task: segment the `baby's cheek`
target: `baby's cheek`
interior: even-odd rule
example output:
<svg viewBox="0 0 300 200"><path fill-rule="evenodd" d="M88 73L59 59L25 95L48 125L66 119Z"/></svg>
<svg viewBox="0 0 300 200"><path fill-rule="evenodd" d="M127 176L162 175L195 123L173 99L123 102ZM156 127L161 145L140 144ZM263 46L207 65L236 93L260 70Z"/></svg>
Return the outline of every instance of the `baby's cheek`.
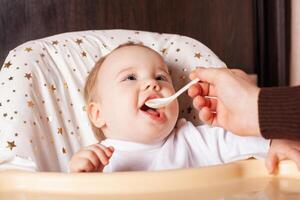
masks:
<svg viewBox="0 0 300 200"><path fill-rule="evenodd" d="M168 109L168 111L171 117L175 119L176 120L177 120L179 112L179 105L177 99L175 100L170 104L168 105L170 105Z"/></svg>

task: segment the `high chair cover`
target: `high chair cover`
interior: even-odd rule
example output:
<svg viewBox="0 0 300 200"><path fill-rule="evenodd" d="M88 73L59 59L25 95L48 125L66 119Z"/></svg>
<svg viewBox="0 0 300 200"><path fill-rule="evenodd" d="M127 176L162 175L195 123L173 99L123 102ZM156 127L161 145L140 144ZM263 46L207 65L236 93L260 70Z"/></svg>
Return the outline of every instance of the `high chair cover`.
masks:
<svg viewBox="0 0 300 200"><path fill-rule="evenodd" d="M0 89L1 93L0 100L0 168L16 168L28 170L49 171L67 171L70 158L79 148L97 142L94 136L86 114L83 93L85 79L97 60L108 53L121 44L129 42L141 43L153 49L162 55L169 67L176 91L189 81L188 74L198 66L211 67L227 67L213 52L200 42L188 37L172 34L162 34L142 31L120 30L98 30L95 31L70 32L27 42L10 51L2 67L0 74ZM192 108L192 100L185 94L179 97L180 116L199 125L198 113Z"/></svg>

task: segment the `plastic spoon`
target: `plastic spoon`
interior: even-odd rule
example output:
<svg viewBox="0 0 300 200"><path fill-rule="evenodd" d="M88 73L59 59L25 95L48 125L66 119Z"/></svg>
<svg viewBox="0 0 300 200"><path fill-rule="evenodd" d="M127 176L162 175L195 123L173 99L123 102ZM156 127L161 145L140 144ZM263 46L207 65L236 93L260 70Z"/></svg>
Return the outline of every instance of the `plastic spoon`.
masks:
<svg viewBox="0 0 300 200"><path fill-rule="evenodd" d="M197 78L188 83L188 84L181 88L181 89L171 96L164 98L158 98L149 100L144 103L149 107L154 108L156 108L154 109L164 107L168 104L170 103L194 84L195 84L201 80ZM209 96L205 96L206 98L217 99L216 97Z"/></svg>

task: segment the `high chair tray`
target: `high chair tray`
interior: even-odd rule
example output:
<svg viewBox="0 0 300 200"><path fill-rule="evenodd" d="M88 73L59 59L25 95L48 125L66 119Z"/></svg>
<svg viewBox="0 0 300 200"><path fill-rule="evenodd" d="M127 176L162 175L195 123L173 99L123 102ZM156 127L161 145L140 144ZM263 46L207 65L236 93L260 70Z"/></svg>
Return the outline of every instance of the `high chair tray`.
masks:
<svg viewBox="0 0 300 200"><path fill-rule="evenodd" d="M289 161L281 162L275 175L269 175L262 160L246 160L220 166L216 166L193 169L185 169L149 172L122 172L105 174L99 173L64 173L42 172L37 173L16 171L5 171L0 173L0 199L39 199L72 200L83 199L87 200L112 199L141 199L145 200L150 199L254 199L300 199L300 174L295 164Z"/></svg>

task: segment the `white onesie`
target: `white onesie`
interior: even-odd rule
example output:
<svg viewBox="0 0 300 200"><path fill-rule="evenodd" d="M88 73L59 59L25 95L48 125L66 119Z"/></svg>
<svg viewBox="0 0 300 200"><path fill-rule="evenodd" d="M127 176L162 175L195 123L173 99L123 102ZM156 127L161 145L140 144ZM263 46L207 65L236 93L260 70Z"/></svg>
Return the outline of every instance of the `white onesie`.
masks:
<svg viewBox="0 0 300 200"><path fill-rule="evenodd" d="M220 128L204 125L196 127L190 122L188 122L184 119L180 119L177 126L165 140L156 144L143 144L125 141L110 139L105 139L100 143L106 146L113 146L115 150L110 160L108 165L104 168L104 172L127 171L139 171L158 170L182 168L206 166L220 164L253 157L258 158L265 157L269 149L270 140L267 140L260 137L243 137L237 136Z"/></svg>

